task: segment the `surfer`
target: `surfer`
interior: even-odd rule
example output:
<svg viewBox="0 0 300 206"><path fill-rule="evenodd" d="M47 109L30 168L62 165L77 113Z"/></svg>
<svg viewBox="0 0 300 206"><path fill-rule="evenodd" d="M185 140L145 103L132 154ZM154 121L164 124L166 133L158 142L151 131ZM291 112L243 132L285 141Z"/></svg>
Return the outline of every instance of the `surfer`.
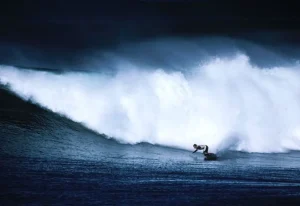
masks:
<svg viewBox="0 0 300 206"><path fill-rule="evenodd" d="M217 158L216 154L212 153L208 153L208 146L206 145L199 145L195 144L192 146L196 149L195 150L193 153L197 152L199 150L203 150L203 155L205 156L204 160L217 160Z"/></svg>
<svg viewBox="0 0 300 206"><path fill-rule="evenodd" d="M193 153L197 152L199 150L203 150L203 154L206 156L208 153L208 146L206 145L199 145L195 144L193 145L194 149L196 149Z"/></svg>

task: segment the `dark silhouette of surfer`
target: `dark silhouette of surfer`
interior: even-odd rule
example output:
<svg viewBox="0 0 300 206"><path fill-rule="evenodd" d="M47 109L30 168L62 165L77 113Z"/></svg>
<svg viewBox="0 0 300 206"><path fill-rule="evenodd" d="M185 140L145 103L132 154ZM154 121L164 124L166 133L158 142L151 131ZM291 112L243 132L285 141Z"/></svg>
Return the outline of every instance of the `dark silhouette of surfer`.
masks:
<svg viewBox="0 0 300 206"><path fill-rule="evenodd" d="M217 156L213 153L208 153L208 146L206 145L200 145L194 144L193 146L195 150L193 153L197 152L199 150L203 150L203 153L205 157L204 160L216 160L217 158Z"/></svg>
<svg viewBox="0 0 300 206"><path fill-rule="evenodd" d="M195 150L193 153L197 152L199 150L203 150L203 153L206 157L208 154L208 146L206 145L200 145L194 144L193 146Z"/></svg>

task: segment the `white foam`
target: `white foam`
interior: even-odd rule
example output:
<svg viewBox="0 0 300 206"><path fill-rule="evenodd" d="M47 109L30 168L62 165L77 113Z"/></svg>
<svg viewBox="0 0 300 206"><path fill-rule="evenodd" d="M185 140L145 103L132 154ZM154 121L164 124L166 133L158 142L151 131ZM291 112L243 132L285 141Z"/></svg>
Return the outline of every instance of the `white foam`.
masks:
<svg viewBox="0 0 300 206"><path fill-rule="evenodd" d="M100 133L104 133L124 143L131 143L146 142L191 150L194 143L210 145L211 151L233 149L251 152L282 152L288 149L300 150L300 71L296 68L276 68L268 69L256 68L250 65L249 60L246 55L240 55L231 59L216 59L194 68L190 68L190 73L184 74L177 72L167 72L162 69L145 70L141 69L123 68L114 76L107 76L99 74L81 73L54 74L46 72L23 70L11 67L0 67L0 79L1 83L10 85L12 90L25 99L31 99L54 112L62 114L75 121L80 122L86 126Z"/></svg>

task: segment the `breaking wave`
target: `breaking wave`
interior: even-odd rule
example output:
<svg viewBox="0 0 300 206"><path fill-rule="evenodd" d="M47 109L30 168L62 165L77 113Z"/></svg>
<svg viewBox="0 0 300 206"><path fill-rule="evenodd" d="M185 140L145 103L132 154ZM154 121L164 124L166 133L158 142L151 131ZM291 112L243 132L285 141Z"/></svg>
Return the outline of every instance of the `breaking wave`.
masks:
<svg viewBox="0 0 300 206"><path fill-rule="evenodd" d="M120 65L121 69L113 75L107 75L98 73L74 72L55 74L51 72L28 70L7 66L0 66L0 83L8 85L10 89L25 100L30 100L54 112L65 116L93 130L107 135L123 143L133 144L143 142L191 150L192 143L207 144L212 151L217 151L231 149L250 152L281 152L300 149L300 70L296 67L284 67L262 68L251 65L247 55L241 54L234 57L226 58L215 58L192 68L188 68L187 72L175 71L168 71L161 68L146 69Z"/></svg>

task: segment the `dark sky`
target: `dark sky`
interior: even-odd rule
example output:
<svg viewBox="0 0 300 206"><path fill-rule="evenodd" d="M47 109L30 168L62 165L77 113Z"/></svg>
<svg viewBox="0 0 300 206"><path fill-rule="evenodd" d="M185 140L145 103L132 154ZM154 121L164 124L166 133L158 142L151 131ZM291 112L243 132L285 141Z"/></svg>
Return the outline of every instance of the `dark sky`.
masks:
<svg viewBox="0 0 300 206"><path fill-rule="evenodd" d="M11 53L2 51L13 46L19 48L27 47L55 52L59 50L80 51L84 49L96 49L116 46L121 43L172 36L187 37L217 35L251 39L268 42L271 44L284 41L293 44L298 44L300 40L299 30L300 21L299 8L296 3L285 1L275 1L211 0L127 0L112 0L108 1L92 0L53 0L49 1L25 0L21 1L11 0L3 0L0 7L0 52L1 56L0 63L4 61ZM265 32L276 32L281 34L272 37L260 35Z"/></svg>
<svg viewBox="0 0 300 206"><path fill-rule="evenodd" d="M0 23L1 27L0 37L2 41L14 41L28 43L45 44L63 44L67 46L83 46L93 44L97 44L112 43L128 39L132 40L136 38L151 38L159 36L178 36L210 34L237 34L243 32L274 31L291 31L299 30L300 20L298 7L296 3L292 4L287 1L245 1L205 0L191 1L187 0L183 1L175 0L146 0L142 1L134 0L130 1L122 0L99 1L83 0L63 0L39 1L35 0L17 1L12 0L10 1L3 1L0 9L1 17Z"/></svg>

